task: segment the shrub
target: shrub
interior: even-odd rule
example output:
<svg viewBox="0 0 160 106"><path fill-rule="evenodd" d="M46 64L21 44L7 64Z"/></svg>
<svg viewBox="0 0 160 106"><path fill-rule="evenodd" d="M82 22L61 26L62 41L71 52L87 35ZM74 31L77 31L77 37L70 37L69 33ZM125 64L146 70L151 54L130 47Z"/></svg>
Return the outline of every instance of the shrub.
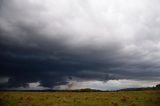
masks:
<svg viewBox="0 0 160 106"><path fill-rule="evenodd" d="M123 102L126 102L127 101L126 97L124 97L120 100Z"/></svg>
<svg viewBox="0 0 160 106"><path fill-rule="evenodd" d="M114 106L118 106L118 104L114 102L112 102L112 105Z"/></svg>
<svg viewBox="0 0 160 106"><path fill-rule="evenodd" d="M160 84L157 84L156 87L159 88L160 88Z"/></svg>

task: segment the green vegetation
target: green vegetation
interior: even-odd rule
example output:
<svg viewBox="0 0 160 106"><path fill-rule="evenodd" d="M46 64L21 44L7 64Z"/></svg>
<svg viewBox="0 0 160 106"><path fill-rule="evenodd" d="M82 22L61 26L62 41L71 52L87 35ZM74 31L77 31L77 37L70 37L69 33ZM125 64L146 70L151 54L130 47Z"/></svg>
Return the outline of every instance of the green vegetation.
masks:
<svg viewBox="0 0 160 106"><path fill-rule="evenodd" d="M107 92L0 92L0 106L160 106L160 91L158 90L154 91L127 91Z"/></svg>

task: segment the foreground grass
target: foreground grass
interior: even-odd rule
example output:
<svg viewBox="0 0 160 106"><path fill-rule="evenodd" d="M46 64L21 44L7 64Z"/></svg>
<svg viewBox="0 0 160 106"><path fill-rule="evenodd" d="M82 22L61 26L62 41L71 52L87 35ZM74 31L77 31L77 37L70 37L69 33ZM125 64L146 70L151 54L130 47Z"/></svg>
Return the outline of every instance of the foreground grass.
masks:
<svg viewBox="0 0 160 106"><path fill-rule="evenodd" d="M0 92L0 106L160 106L160 91L122 91L120 92Z"/></svg>

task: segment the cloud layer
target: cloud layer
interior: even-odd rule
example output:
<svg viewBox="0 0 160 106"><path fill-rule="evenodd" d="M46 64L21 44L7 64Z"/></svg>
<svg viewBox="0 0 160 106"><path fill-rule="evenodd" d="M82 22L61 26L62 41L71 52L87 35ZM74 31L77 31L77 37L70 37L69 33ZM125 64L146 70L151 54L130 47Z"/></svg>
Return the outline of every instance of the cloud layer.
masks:
<svg viewBox="0 0 160 106"><path fill-rule="evenodd" d="M118 0L100 0L102 1L94 0L44 0L0 0L0 58L1 72L0 77L9 77L8 83L2 85L2 87L13 87L28 86L26 83L39 82L40 86L49 87L68 84L67 80L91 81L93 80L100 81L104 81L116 79L143 80L160 81L160 35L160 4L159 0Z"/></svg>

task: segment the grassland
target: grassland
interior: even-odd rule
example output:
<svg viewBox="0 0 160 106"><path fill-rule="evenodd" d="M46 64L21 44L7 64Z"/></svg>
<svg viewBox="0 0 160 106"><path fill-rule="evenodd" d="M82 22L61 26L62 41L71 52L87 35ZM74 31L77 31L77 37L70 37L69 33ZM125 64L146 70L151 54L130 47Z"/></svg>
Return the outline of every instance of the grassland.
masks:
<svg viewBox="0 0 160 106"><path fill-rule="evenodd" d="M160 106L160 91L121 91L119 92L0 92L0 106Z"/></svg>

